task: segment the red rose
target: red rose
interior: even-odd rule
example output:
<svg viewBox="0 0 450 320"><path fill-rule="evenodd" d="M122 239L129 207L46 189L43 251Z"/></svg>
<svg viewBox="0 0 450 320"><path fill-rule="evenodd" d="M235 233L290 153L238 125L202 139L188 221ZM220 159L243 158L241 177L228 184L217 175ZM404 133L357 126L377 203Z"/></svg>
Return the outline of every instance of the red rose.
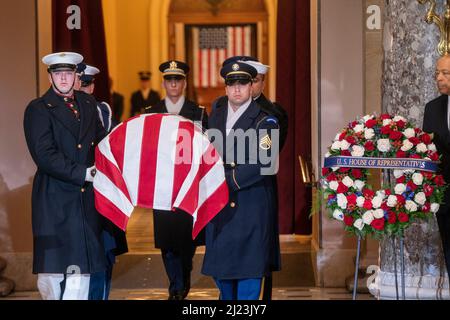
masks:
<svg viewBox="0 0 450 320"><path fill-rule="evenodd" d="M398 140L402 138L403 136L403 134L401 132L397 131L391 131L390 135L389 136L390 139L393 140Z"/></svg>
<svg viewBox="0 0 450 320"><path fill-rule="evenodd" d="M381 117L382 120L391 119L391 116L388 114L382 114Z"/></svg>
<svg viewBox="0 0 450 320"><path fill-rule="evenodd" d="M407 157L407 153L403 151L399 150L398 152L397 150L396 157L399 158L405 158Z"/></svg>
<svg viewBox="0 0 450 320"><path fill-rule="evenodd" d="M330 169L328 168L322 168L322 174L323 176L327 175L330 171Z"/></svg>
<svg viewBox="0 0 450 320"><path fill-rule="evenodd" d="M445 185L445 182L442 175L437 175L434 179L434 183L438 186L442 186Z"/></svg>
<svg viewBox="0 0 450 320"><path fill-rule="evenodd" d="M352 176L356 179L360 179L363 175L361 170L359 169L353 169L351 172Z"/></svg>
<svg viewBox="0 0 450 320"><path fill-rule="evenodd" d="M411 153L410 158L419 159L423 158L419 155L417 154L412 154Z"/></svg>
<svg viewBox="0 0 450 320"><path fill-rule="evenodd" d="M356 139L352 136L349 136L344 139L349 143L352 144L352 145L356 143Z"/></svg>
<svg viewBox="0 0 450 320"><path fill-rule="evenodd" d="M345 130L344 132L341 133L339 137L339 141L341 141L345 138L346 134Z"/></svg>
<svg viewBox="0 0 450 320"><path fill-rule="evenodd" d="M363 192L364 197L367 199L372 199L374 197L375 193L373 190L369 189L364 189Z"/></svg>
<svg viewBox="0 0 450 320"><path fill-rule="evenodd" d="M347 201L348 205L356 205L357 199L357 198L356 194L351 194L347 196Z"/></svg>
<svg viewBox="0 0 450 320"><path fill-rule="evenodd" d="M344 223L348 226L352 226L353 224L354 219L353 218L352 216L345 215L344 218Z"/></svg>
<svg viewBox="0 0 450 320"><path fill-rule="evenodd" d="M351 156L351 154L349 150L342 150L341 153L342 156Z"/></svg>
<svg viewBox="0 0 450 320"><path fill-rule="evenodd" d="M423 190L426 196L429 197L433 194L434 188L431 186L427 184L424 184L423 186Z"/></svg>
<svg viewBox="0 0 450 320"><path fill-rule="evenodd" d="M396 122L398 128L404 128L406 125L406 123L402 120L400 120Z"/></svg>
<svg viewBox="0 0 450 320"><path fill-rule="evenodd" d="M365 126L368 128L372 128L377 124L377 120L373 119L369 119L371 120L366 121Z"/></svg>
<svg viewBox="0 0 450 320"><path fill-rule="evenodd" d="M385 195L388 196L392 194L390 189L385 189L384 192L385 190Z"/></svg>
<svg viewBox="0 0 450 320"><path fill-rule="evenodd" d="M350 171L350 168L346 167L341 167L339 170L339 172L344 173L346 173Z"/></svg>
<svg viewBox="0 0 450 320"><path fill-rule="evenodd" d="M332 200L337 197L335 196L337 195L332 194L331 193L328 197L328 201Z"/></svg>
<svg viewBox="0 0 450 320"><path fill-rule="evenodd" d="M400 205L404 205L406 201L406 199L401 195L396 195L397 199L397 204Z"/></svg>
<svg viewBox="0 0 450 320"><path fill-rule="evenodd" d="M372 221L371 225L374 229L382 231L384 228L384 226L385 222L383 218L379 219L376 219Z"/></svg>
<svg viewBox="0 0 450 320"><path fill-rule="evenodd" d="M391 132L392 131L390 126L388 124L387 126L383 126L381 129L381 133L385 135L389 135Z"/></svg>
<svg viewBox="0 0 450 320"><path fill-rule="evenodd" d="M367 141L364 145L365 150L370 151L371 151L375 150L375 146L372 141Z"/></svg>
<svg viewBox="0 0 450 320"><path fill-rule="evenodd" d="M429 151L428 156L432 161L438 161L439 159L439 155L435 152L430 152Z"/></svg>
<svg viewBox="0 0 450 320"><path fill-rule="evenodd" d="M403 184L405 182L406 178L404 175L396 179L397 184L401 183Z"/></svg>
<svg viewBox="0 0 450 320"><path fill-rule="evenodd" d="M410 191L414 191L416 190L418 186L416 184L415 185L411 179L409 182L408 180L407 187L408 187L412 190Z"/></svg>
<svg viewBox="0 0 450 320"><path fill-rule="evenodd" d="M372 209L372 201L370 200L365 200L363 206L364 208L368 210Z"/></svg>
<svg viewBox="0 0 450 320"><path fill-rule="evenodd" d="M396 214L396 213L391 211L389 212L388 213L388 222L389 224L393 224L395 223L397 219Z"/></svg>
<svg viewBox="0 0 450 320"><path fill-rule="evenodd" d="M409 137L409 141L415 146L420 143L420 142L419 138L415 137L411 137L410 139Z"/></svg>
<svg viewBox="0 0 450 320"><path fill-rule="evenodd" d="M358 123L359 122L355 121L351 123L350 123L349 127L352 128L354 128Z"/></svg>
<svg viewBox="0 0 450 320"><path fill-rule="evenodd" d="M417 136L421 133L422 133L422 130L419 128L414 128L414 130Z"/></svg>
<svg viewBox="0 0 450 320"><path fill-rule="evenodd" d="M348 191L348 187L346 186L341 182L339 182L339 187L338 185L337 193L346 193Z"/></svg>
<svg viewBox="0 0 450 320"><path fill-rule="evenodd" d="M433 174L429 172L425 171L421 171L420 173L424 176L425 179L430 180L433 178Z"/></svg>
<svg viewBox="0 0 450 320"><path fill-rule="evenodd" d="M402 212L398 214L398 218L399 222L404 223L409 221L409 217L406 213Z"/></svg>
<svg viewBox="0 0 450 320"><path fill-rule="evenodd" d="M432 140L430 135L426 133L424 133L424 134L420 136L420 140L424 143L428 145L429 144L430 144Z"/></svg>
<svg viewBox="0 0 450 320"><path fill-rule="evenodd" d="M332 173L328 175L326 179L328 182L335 181L337 180L337 178L335 174L336 173Z"/></svg>
<svg viewBox="0 0 450 320"><path fill-rule="evenodd" d="M430 212L431 206L431 205L428 201L427 204L426 202L422 208L422 211L425 212Z"/></svg>

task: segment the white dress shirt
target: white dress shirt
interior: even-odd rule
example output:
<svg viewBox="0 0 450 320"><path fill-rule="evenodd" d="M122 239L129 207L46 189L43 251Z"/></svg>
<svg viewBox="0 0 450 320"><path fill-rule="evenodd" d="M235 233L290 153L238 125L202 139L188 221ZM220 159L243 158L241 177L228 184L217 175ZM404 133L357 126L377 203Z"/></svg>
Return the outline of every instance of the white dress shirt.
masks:
<svg viewBox="0 0 450 320"><path fill-rule="evenodd" d="M228 102L228 110L226 126L226 133L228 136L230 132L234 125L237 121L248 108L251 102L252 102L252 98L249 99L249 100L242 105L235 111L233 109L230 104L230 102Z"/></svg>
<svg viewBox="0 0 450 320"><path fill-rule="evenodd" d="M166 108L169 113L178 115L180 112L185 101L185 97L183 96L182 95L176 103L174 103L167 97L165 97L165 104Z"/></svg>

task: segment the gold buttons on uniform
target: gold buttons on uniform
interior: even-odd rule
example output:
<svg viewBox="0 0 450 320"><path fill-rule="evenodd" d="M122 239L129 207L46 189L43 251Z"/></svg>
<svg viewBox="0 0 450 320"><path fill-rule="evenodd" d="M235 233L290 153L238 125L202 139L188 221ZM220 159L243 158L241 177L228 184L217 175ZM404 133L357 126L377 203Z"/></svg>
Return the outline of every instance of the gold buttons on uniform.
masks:
<svg viewBox="0 0 450 320"><path fill-rule="evenodd" d="M231 208L234 208L236 206L235 202L231 202L230 205Z"/></svg>
<svg viewBox="0 0 450 320"><path fill-rule="evenodd" d="M91 146L94 146L94 142L91 142Z"/></svg>
<svg viewBox="0 0 450 320"><path fill-rule="evenodd" d="M81 149L82 147L81 143L80 145L79 143L77 146L78 149Z"/></svg>
<svg viewBox="0 0 450 320"><path fill-rule="evenodd" d="M85 188L81 188L81 192L84 193L85 192Z"/></svg>
<svg viewBox="0 0 450 320"><path fill-rule="evenodd" d="M235 166L237 165L233 162L229 165L233 168L237 167Z"/></svg>

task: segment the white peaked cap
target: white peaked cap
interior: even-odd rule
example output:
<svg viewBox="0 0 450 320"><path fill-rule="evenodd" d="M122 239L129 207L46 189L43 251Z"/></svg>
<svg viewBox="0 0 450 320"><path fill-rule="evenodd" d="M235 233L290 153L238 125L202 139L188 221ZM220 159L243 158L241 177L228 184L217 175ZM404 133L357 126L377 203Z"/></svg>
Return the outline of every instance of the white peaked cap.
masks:
<svg viewBox="0 0 450 320"><path fill-rule="evenodd" d="M54 53L47 55L42 58L42 62L48 66L59 64L75 65L75 66L83 61L83 56L77 53L71 52L60 52L58 53Z"/></svg>
<svg viewBox="0 0 450 320"><path fill-rule="evenodd" d="M252 66L253 67L257 70L258 74L265 74L267 73L270 66L262 64L261 62L255 61L240 61L242 62Z"/></svg>
<svg viewBox="0 0 450 320"><path fill-rule="evenodd" d="M88 65L86 65L86 70L85 68L84 73L85 75L89 75L93 76L101 72L100 71L98 68Z"/></svg>

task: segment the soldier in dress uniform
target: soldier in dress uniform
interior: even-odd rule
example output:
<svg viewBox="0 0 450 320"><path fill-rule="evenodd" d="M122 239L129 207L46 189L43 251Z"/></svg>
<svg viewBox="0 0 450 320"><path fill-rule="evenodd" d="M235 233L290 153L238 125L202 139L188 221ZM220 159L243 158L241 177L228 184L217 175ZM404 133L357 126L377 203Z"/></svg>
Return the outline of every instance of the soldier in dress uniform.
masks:
<svg viewBox="0 0 450 320"><path fill-rule="evenodd" d="M128 252L126 237L125 232L121 230L110 221L102 216L103 230L102 235L105 249L106 261L106 271L96 273L91 275L90 279L89 296L89 300L108 300L111 286L113 267L115 263L115 257ZM95 85L95 77L100 71L98 68L82 63L77 66L77 74L79 78L78 84L79 86L78 90L82 91L90 95L94 95ZM112 111L108 103L104 102L97 102L97 109L99 118L103 126L108 133L118 124L113 118Z"/></svg>
<svg viewBox="0 0 450 320"><path fill-rule="evenodd" d="M155 247L161 249L162 256L166 272L170 281L169 290L169 300L181 300L186 297L190 289L190 281L193 259L197 245L203 245L204 239L204 233L200 233L195 240L192 240L192 233L193 221L192 216L177 208L175 212L160 210L153 210L154 214L154 227ZM207 128L208 118L205 108L192 101L189 100L183 95L186 88L186 77L190 68L186 63L174 60L170 60L161 64L159 68L163 75L163 86L166 92L166 97L155 105L146 107L146 113L169 113L179 115L198 123L204 130Z"/></svg>
<svg viewBox="0 0 450 320"><path fill-rule="evenodd" d="M95 174L94 157L95 146L106 134L97 115L96 102L93 97L82 92L74 91L76 66L83 61L82 55L72 52L61 52L45 56L42 60L48 67L48 78L52 86L43 96L30 102L25 111L24 118L24 130L28 148L37 168L33 183L32 200L33 260L33 272L38 274L38 289L43 299L71 299L84 300L88 298L90 275L105 270L106 266L102 236L102 227L101 216L96 210L94 204L93 178Z"/></svg>
<svg viewBox="0 0 450 320"><path fill-rule="evenodd" d="M152 72L146 71L139 72L140 84L140 89L134 92L131 97L131 117L139 114L144 113L144 109L149 106L153 106L161 100L159 93L151 89L150 85L151 73Z"/></svg>
<svg viewBox="0 0 450 320"><path fill-rule="evenodd" d="M278 119L264 111L252 98L252 81L257 75L257 70L250 65L237 61L225 65L221 70L221 75L225 79L227 100L219 99L210 116L209 129L218 129L221 133L222 138L215 137L213 143L220 152L225 164L225 175L230 194L230 203L216 215L206 227L206 250L202 270L204 274L213 277L220 291L220 298L224 300L257 300L260 295L262 278L270 274L272 268L274 237L274 218L275 202L272 175L276 173L276 158L278 154ZM272 160L268 162L262 161L263 157Z"/></svg>

